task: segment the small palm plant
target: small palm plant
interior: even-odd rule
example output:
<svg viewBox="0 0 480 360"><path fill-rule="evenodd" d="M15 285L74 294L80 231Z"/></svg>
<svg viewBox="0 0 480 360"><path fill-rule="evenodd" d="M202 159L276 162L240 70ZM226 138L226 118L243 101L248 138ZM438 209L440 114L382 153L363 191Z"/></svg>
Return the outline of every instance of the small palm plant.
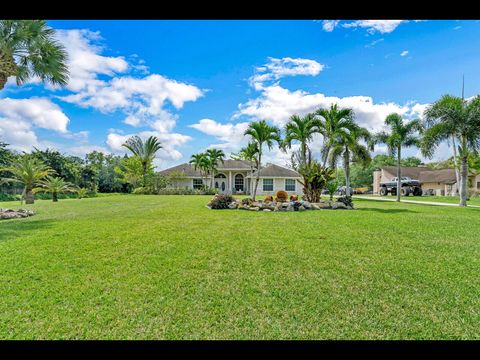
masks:
<svg viewBox="0 0 480 360"><path fill-rule="evenodd" d="M152 167L152 163L155 157L155 155L162 147L158 138L154 136L150 136L145 142L139 136L135 135L135 136L129 138L122 146L126 148L132 152L134 156L138 157L141 162L142 166L143 174L143 186L146 187L147 185L147 175L150 168Z"/></svg>
<svg viewBox="0 0 480 360"><path fill-rule="evenodd" d="M16 182L23 185L24 189L22 198L25 198L26 204L33 204L34 202L33 190L46 176L50 175L53 171L52 169L36 158L30 155L26 154L17 158L13 165L8 167L0 168L0 171L9 171L13 176L13 178L4 178L3 182Z"/></svg>
<svg viewBox="0 0 480 360"><path fill-rule="evenodd" d="M86 198L88 194L88 189L84 188L78 188L77 190L76 188L77 198L79 199Z"/></svg>
<svg viewBox="0 0 480 360"><path fill-rule="evenodd" d="M330 201L333 201L333 197L338 188L338 182L336 181L331 181L326 184L326 189L328 190L330 198Z"/></svg>
<svg viewBox="0 0 480 360"><path fill-rule="evenodd" d="M58 194L63 193L72 192L76 191L72 184L63 180L63 179L59 177L48 176L44 179L39 182L40 187L35 188L33 192L39 192L52 193L52 202L58 202Z"/></svg>

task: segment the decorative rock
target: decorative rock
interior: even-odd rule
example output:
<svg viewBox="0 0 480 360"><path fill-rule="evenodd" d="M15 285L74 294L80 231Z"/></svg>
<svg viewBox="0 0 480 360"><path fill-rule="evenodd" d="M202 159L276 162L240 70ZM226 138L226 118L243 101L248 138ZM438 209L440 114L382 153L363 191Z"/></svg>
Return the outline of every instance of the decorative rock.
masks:
<svg viewBox="0 0 480 360"><path fill-rule="evenodd" d="M332 205L332 209L347 209L347 207L344 203L340 202L334 202Z"/></svg>
<svg viewBox="0 0 480 360"><path fill-rule="evenodd" d="M303 211L308 210L302 205L298 207L298 211Z"/></svg>
<svg viewBox="0 0 480 360"><path fill-rule="evenodd" d="M319 208L320 209L331 209L332 207L331 203L329 202L318 202L320 203L315 203Z"/></svg>
<svg viewBox="0 0 480 360"><path fill-rule="evenodd" d="M21 209L17 210L9 209L0 209L0 219L6 219L23 218L27 217L32 216L35 214L32 210Z"/></svg>
<svg viewBox="0 0 480 360"><path fill-rule="evenodd" d="M310 209L312 206L310 202L306 201L303 201L301 202L303 206L307 209Z"/></svg>
<svg viewBox="0 0 480 360"><path fill-rule="evenodd" d="M268 209L264 209L261 211L266 212L270 212L273 210Z"/></svg>
<svg viewBox="0 0 480 360"><path fill-rule="evenodd" d="M311 209L314 210L320 210L320 208L317 204L313 203L311 203Z"/></svg>
<svg viewBox="0 0 480 360"><path fill-rule="evenodd" d="M258 207L249 207L248 210L254 211L258 211L261 209Z"/></svg>
<svg viewBox="0 0 480 360"><path fill-rule="evenodd" d="M285 211L294 211L294 207L290 204L288 204Z"/></svg>
<svg viewBox="0 0 480 360"><path fill-rule="evenodd" d="M237 209L238 205L237 202L231 202L228 206L229 209Z"/></svg>

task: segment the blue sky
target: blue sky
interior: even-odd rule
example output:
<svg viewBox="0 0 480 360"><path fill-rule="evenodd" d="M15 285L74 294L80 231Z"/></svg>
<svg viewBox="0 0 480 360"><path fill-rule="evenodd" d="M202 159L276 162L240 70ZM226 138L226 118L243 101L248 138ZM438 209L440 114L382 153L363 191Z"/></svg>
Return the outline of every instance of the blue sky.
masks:
<svg viewBox="0 0 480 360"><path fill-rule="evenodd" d="M58 38L67 48L70 58L71 79L66 89L55 89L43 85L34 79L20 88L12 80L0 94L0 137L15 149L29 151L34 146L56 148L63 152L80 156L92 150L124 154L121 143L133 134L158 136L164 145L156 160L157 167L163 168L187 161L192 154L213 146L224 149L227 154L240 148L247 141L242 134L249 122L264 118L281 128L292 113L303 114L334 102L354 109L359 123L373 131L381 129L385 116L394 111L409 119L421 116L424 108L443 94L461 95L461 76L465 73L465 96L480 94L480 21L393 21L389 20L359 21L254 21L61 21L49 21L49 25L58 30ZM289 155L273 148L265 160L285 165ZM445 144L438 149L435 159L449 157L452 150ZM314 138L312 147L319 150L322 138ZM408 149L404 155L418 155L417 149Z"/></svg>

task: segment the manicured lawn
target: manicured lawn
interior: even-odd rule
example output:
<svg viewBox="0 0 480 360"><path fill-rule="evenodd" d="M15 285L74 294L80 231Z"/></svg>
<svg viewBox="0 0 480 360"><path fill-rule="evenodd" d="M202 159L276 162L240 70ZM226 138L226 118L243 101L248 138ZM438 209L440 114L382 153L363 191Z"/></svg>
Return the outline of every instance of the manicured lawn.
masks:
<svg viewBox="0 0 480 360"><path fill-rule="evenodd" d="M409 196L407 197L402 197L402 199L409 200L421 201L432 202L443 202L448 203L459 204L459 196ZM480 197L471 197L467 202L467 206L470 205L480 205ZM367 196L372 197L370 196L389 199L395 199L395 196L388 195L383 197L376 195L369 194L371 195L354 195L357 196Z"/></svg>
<svg viewBox="0 0 480 360"><path fill-rule="evenodd" d="M356 200L357 211L318 211L287 213L260 213L237 210L210 210L204 207L210 196L139 196L130 195L77 200L40 201L32 207L39 212L34 218L0 221L0 339L347 339L480 339L480 210ZM18 203L2 203L2 207L18 207Z"/></svg>

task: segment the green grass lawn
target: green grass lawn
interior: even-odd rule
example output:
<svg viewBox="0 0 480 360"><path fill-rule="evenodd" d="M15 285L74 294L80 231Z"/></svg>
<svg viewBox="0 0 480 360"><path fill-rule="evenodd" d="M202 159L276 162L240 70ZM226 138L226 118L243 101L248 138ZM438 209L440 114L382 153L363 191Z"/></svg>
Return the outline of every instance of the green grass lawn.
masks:
<svg viewBox="0 0 480 360"><path fill-rule="evenodd" d="M141 196L127 195L78 200L40 201L30 207L39 213L29 219L0 221L0 339L363 339L480 339L480 210L356 200L356 211L314 211L287 213L261 213L237 210L209 210L205 206L210 196ZM1 207L19 207L17 203L2 203Z"/></svg>
<svg viewBox="0 0 480 360"><path fill-rule="evenodd" d="M441 202L448 203L459 204L459 196L410 196L406 197L402 197L402 199L409 200L421 201L432 202ZM476 205L480 206L480 197L472 197L467 201L467 205ZM370 194L371 195L354 195L359 196L376 197L390 199L395 199L395 196L388 195L382 197L378 195L374 195Z"/></svg>

